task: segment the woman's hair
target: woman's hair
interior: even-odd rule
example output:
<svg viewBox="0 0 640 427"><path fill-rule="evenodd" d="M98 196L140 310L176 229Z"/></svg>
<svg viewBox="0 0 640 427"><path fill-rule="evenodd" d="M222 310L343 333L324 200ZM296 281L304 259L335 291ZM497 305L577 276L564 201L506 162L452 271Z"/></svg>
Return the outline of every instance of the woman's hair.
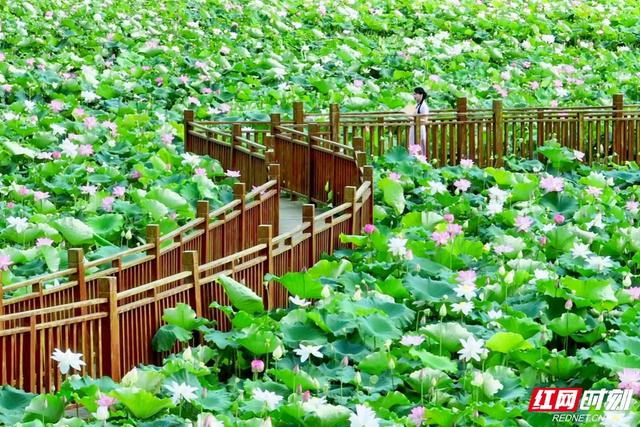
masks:
<svg viewBox="0 0 640 427"><path fill-rule="evenodd" d="M414 93L422 95L421 103L425 101L427 94L425 90L421 87L417 87L414 89Z"/></svg>

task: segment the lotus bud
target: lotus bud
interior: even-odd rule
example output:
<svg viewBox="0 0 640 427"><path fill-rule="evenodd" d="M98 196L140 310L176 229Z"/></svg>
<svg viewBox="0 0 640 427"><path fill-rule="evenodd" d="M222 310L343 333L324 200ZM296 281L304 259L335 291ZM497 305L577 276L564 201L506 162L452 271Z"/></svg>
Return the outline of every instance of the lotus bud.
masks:
<svg viewBox="0 0 640 427"><path fill-rule="evenodd" d="M631 274L627 273L623 278L622 282L623 286L628 287L630 287L632 283L631 276Z"/></svg>
<svg viewBox="0 0 640 427"><path fill-rule="evenodd" d="M349 365L349 360L348 356L345 355L343 358L341 363L343 367L345 367Z"/></svg>
<svg viewBox="0 0 640 427"><path fill-rule="evenodd" d="M371 385L376 385L379 380L379 377L376 375L372 375L369 380L370 380Z"/></svg>
<svg viewBox="0 0 640 427"><path fill-rule="evenodd" d="M434 377L432 377L431 382L431 386L435 388L437 384L437 379Z"/></svg>
<svg viewBox="0 0 640 427"><path fill-rule="evenodd" d="M302 394L302 402L306 402L310 400L311 394L309 390L308 390L303 393Z"/></svg>
<svg viewBox="0 0 640 427"><path fill-rule="evenodd" d="M507 284L512 284L514 280L514 274L515 274L513 270L512 270L508 272L504 279Z"/></svg>
<svg viewBox="0 0 640 427"><path fill-rule="evenodd" d="M186 361L192 361L193 359L192 350L190 346L183 352L183 359Z"/></svg>
<svg viewBox="0 0 640 427"><path fill-rule="evenodd" d="M272 427L272 421L270 417L267 417L264 422L262 426L263 427Z"/></svg>
<svg viewBox="0 0 640 427"><path fill-rule="evenodd" d="M293 372L296 374L298 374L300 371L299 365L296 364L293 368Z"/></svg>
<svg viewBox="0 0 640 427"><path fill-rule="evenodd" d="M565 303L564 307L565 307L566 310L571 310L572 306L573 308L573 303L571 299L568 299Z"/></svg>
<svg viewBox="0 0 640 427"><path fill-rule="evenodd" d="M358 371L357 371L354 376L354 382L356 386L360 386L362 382L361 373Z"/></svg>
<svg viewBox="0 0 640 427"><path fill-rule="evenodd" d="M505 271L504 265L500 265L499 270L498 268L498 273L503 276L506 274L506 269Z"/></svg>
<svg viewBox="0 0 640 427"><path fill-rule="evenodd" d="M296 387L296 393L298 394L302 394L303 391L302 388L301 384L298 384Z"/></svg>
<svg viewBox="0 0 640 427"><path fill-rule="evenodd" d="M254 359L251 363L251 369L253 373L260 373L264 371L265 367L265 365L263 361L259 359Z"/></svg>
<svg viewBox="0 0 640 427"><path fill-rule="evenodd" d="M390 370L394 370L396 366L395 362L393 358L390 358L388 362L388 369Z"/></svg>
<svg viewBox="0 0 640 427"><path fill-rule="evenodd" d="M355 301L359 301L362 297L362 292L359 285L356 285L356 289L354 293L353 298Z"/></svg>
<svg viewBox="0 0 640 427"><path fill-rule="evenodd" d="M284 350L282 346L278 346L273 352L272 355L274 359L276 361L281 359L284 353Z"/></svg>
<svg viewBox="0 0 640 427"><path fill-rule="evenodd" d="M445 304L442 304L439 310L439 316L442 318L446 317L447 313L447 309Z"/></svg>
<svg viewBox="0 0 640 427"><path fill-rule="evenodd" d="M321 292L321 296L326 299L327 298L329 298L331 294L331 289L328 285L324 285L324 286Z"/></svg>

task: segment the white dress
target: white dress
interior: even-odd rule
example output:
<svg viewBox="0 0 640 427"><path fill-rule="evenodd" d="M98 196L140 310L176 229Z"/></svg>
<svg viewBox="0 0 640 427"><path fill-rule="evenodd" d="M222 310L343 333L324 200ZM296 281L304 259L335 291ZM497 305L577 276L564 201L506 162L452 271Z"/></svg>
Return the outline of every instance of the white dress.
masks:
<svg viewBox="0 0 640 427"><path fill-rule="evenodd" d="M420 138L421 154L424 155L426 154L426 125L421 125L420 132ZM414 113L418 115L425 116L429 114L429 108L424 102L416 105L416 113ZM414 126L411 126L409 132L409 145L415 144L415 131ZM425 118L423 117L420 119L424 122Z"/></svg>

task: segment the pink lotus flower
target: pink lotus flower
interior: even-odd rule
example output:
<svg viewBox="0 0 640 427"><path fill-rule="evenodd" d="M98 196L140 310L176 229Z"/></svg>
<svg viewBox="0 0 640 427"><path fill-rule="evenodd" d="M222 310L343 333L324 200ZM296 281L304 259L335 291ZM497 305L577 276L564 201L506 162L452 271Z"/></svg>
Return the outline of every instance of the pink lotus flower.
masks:
<svg viewBox="0 0 640 427"><path fill-rule="evenodd" d="M254 359L251 363L251 371L254 373L260 373L264 371L265 367L265 365L263 361L259 359Z"/></svg>
<svg viewBox="0 0 640 427"><path fill-rule="evenodd" d="M93 146L89 144L81 144L78 148L78 154L82 156L89 156L93 154L94 153Z"/></svg>
<svg viewBox="0 0 640 427"><path fill-rule="evenodd" d="M462 226L458 224L452 224L448 224L448 225L446 230L452 238L456 236L457 235L462 234Z"/></svg>
<svg viewBox="0 0 640 427"><path fill-rule="evenodd" d="M447 223L453 223L455 219L454 215L449 213L448 213L444 215L443 218Z"/></svg>
<svg viewBox="0 0 640 427"><path fill-rule="evenodd" d="M115 398L102 394L96 402L98 406L107 407L107 408L117 403L117 401Z"/></svg>
<svg viewBox="0 0 640 427"><path fill-rule="evenodd" d="M97 186L93 185L86 185L80 187L82 193L85 194L91 195L95 195L95 194L97 190Z"/></svg>
<svg viewBox="0 0 640 427"><path fill-rule="evenodd" d="M0 271L7 271L11 265L12 263L11 258L7 255L0 255Z"/></svg>
<svg viewBox="0 0 640 427"><path fill-rule="evenodd" d="M115 197L122 197L124 196L126 191L125 187L121 186L117 186L113 188L112 195Z"/></svg>
<svg viewBox="0 0 640 427"><path fill-rule="evenodd" d="M51 110L57 113L58 112L62 111L64 108L64 103L58 100L52 100L49 105L50 105Z"/></svg>
<svg viewBox="0 0 640 427"><path fill-rule="evenodd" d="M561 224L565 221L565 217L561 214L558 213L554 215L554 222L559 225L560 224Z"/></svg>
<svg viewBox="0 0 640 427"><path fill-rule="evenodd" d="M357 88L361 88L364 84L365 83L361 80L357 79L353 81L353 85Z"/></svg>
<svg viewBox="0 0 640 427"><path fill-rule="evenodd" d="M631 287L627 289L624 290L635 300L639 300L640 298L640 287Z"/></svg>
<svg viewBox="0 0 640 427"><path fill-rule="evenodd" d="M456 189L462 192L466 192L470 187L471 186L471 182L466 179L458 179L453 184Z"/></svg>
<svg viewBox="0 0 640 427"><path fill-rule="evenodd" d="M151 67L147 65L144 65L140 68L144 71L148 71L151 70Z"/></svg>
<svg viewBox="0 0 640 427"><path fill-rule="evenodd" d="M515 225L518 231L523 232L528 232L530 228L533 223L533 221L530 217L524 216L517 216L515 220Z"/></svg>
<svg viewBox="0 0 640 427"><path fill-rule="evenodd" d="M531 81L529 84L530 88L533 90L537 90L540 86L539 82L535 81Z"/></svg>
<svg viewBox="0 0 640 427"><path fill-rule="evenodd" d="M472 159L462 159L460 162L460 166L463 168L467 169L471 168L474 164L474 163Z"/></svg>
<svg viewBox="0 0 640 427"><path fill-rule="evenodd" d="M586 189L586 193L594 197L598 197L602 195L603 191L602 189L597 187L590 186Z"/></svg>
<svg viewBox="0 0 640 427"><path fill-rule="evenodd" d="M72 112L73 115L77 117L81 117L85 115L85 110L79 107L76 107Z"/></svg>
<svg viewBox="0 0 640 427"><path fill-rule="evenodd" d="M568 299L565 303L564 307L565 307L566 310L571 310L571 309L573 306L573 301L570 299Z"/></svg>
<svg viewBox="0 0 640 427"><path fill-rule="evenodd" d="M201 69L205 69L206 67L206 63L200 61L196 61L195 63L195 67Z"/></svg>
<svg viewBox="0 0 640 427"><path fill-rule="evenodd" d="M168 215L169 218L173 220L175 220L177 217L177 213L175 212L170 212Z"/></svg>
<svg viewBox="0 0 640 427"><path fill-rule="evenodd" d="M49 238L44 237L42 238L38 238L36 241L36 247L49 246L51 246L53 242L53 240Z"/></svg>
<svg viewBox="0 0 640 427"><path fill-rule="evenodd" d="M4 53L2 52L0 52L0 61L4 61L5 59L6 58Z"/></svg>
<svg viewBox="0 0 640 427"><path fill-rule="evenodd" d="M431 238L436 244L438 246L446 245L447 244L450 237L449 233L445 231L446 232L433 232L431 236Z"/></svg>
<svg viewBox="0 0 640 427"><path fill-rule="evenodd" d="M106 196L102 201L102 206L104 210L110 212L113 210L113 206L112 206L115 200L113 197L109 196Z"/></svg>
<svg viewBox="0 0 640 427"><path fill-rule="evenodd" d="M157 77L155 80L155 81L157 85L158 86L162 86L164 82L164 79L161 77Z"/></svg>
<svg viewBox="0 0 640 427"><path fill-rule="evenodd" d="M202 105L201 104L200 100L198 98L191 96L189 98L188 96L187 102L188 104L192 104L198 106Z"/></svg>
<svg viewBox="0 0 640 427"><path fill-rule="evenodd" d="M185 75L182 75L178 78L181 83L186 84L189 82L189 78Z"/></svg>
<svg viewBox="0 0 640 427"><path fill-rule="evenodd" d="M223 113L227 113L231 111L231 108L229 104L223 103L224 104L220 104L218 107L222 114Z"/></svg>
<svg viewBox="0 0 640 427"><path fill-rule="evenodd" d="M87 173L91 173L95 172L95 171L94 167L90 166L87 166L86 169Z"/></svg>
<svg viewBox="0 0 640 427"><path fill-rule="evenodd" d="M511 252L514 248L512 246L508 245L498 245L494 247L494 249L495 253L499 255L502 254Z"/></svg>
<svg viewBox="0 0 640 427"><path fill-rule="evenodd" d="M166 133L161 136L161 139L164 144L171 144L174 139L174 135L173 135L169 133Z"/></svg>
<svg viewBox="0 0 640 427"><path fill-rule="evenodd" d="M462 271L458 271L458 275L456 279L460 284L465 285L474 285L477 278L477 273L473 270L460 270Z"/></svg>
<svg viewBox="0 0 640 427"><path fill-rule="evenodd" d="M556 100L552 100L550 104L550 106L554 108L558 107L558 101Z"/></svg>
<svg viewBox="0 0 640 427"><path fill-rule="evenodd" d="M220 53L223 55L227 55L231 52L230 48L224 46L220 49Z"/></svg>
<svg viewBox="0 0 640 427"><path fill-rule="evenodd" d="M539 242L542 246L546 245L548 240L546 236L543 236L539 238Z"/></svg>
<svg viewBox="0 0 640 427"><path fill-rule="evenodd" d="M374 233L376 229L374 225L372 224L366 224L364 227L364 231L366 234L370 234Z"/></svg>
<svg viewBox="0 0 640 427"><path fill-rule="evenodd" d="M416 144L410 144L409 147L409 153L414 156L421 154L422 148L420 145Z"/></svg>
<svg viewBox="0 0 640 427"><path fill-rule="evenodd" d="M141 177L141 173L139 171L135 170L130 173L130 175L131 179L136 180L140 178Z"/></svg>
<svg viewBox="0 0 640 427"><path fill-rule="evenodd" d="M5 85L2 85L2 89L6 92L8 93L12 91L12 85L7 84L3 84Z"/></svg>
<svg viewBox="0 0 640 427"><path fill-rule="evenodd" d="M198 176L205 176L206 174L206 170L203 168L196 168L194 171L195 175Z"/></svg>
<svg viewBox="0 0 640 427"><path fill-rule="evenodd" d="M523 65L523 68L528 69L530 68L532 64L531 63L530 61L524 61L522 65Z"/></svg>
<svg viewBox="0 0 640 427"><path fill-rule="evenodd" d="M102 124L104 127L111 130L111 135L112 137L116 137L118 135L117 130L117 124L113 122L108 121L104 121Z"/></svg>
<svg viewBox="0 0 640 427"><path fill-rule="evenodd" d="M425 409L423 406L419 406L412 409L411 412L408 416L409 421L416 427L420 427L423 423L425 420Z"/></svg>
<svg viewBox="0 0 640 427"><path fill-rule="evenodd" d="M212 93L212 89L208 87L206 87L202 89L202 93L206 95L210 94Z"/></svg>
<svg viewBox="0 0 640 427"><path fill-rule="evenodd" d="M18 191L20 195L21 195L25 196L30 194L31 192L27 187L23 186L21 186Z"/></svg>
<svg viewBox="0 0 640 427"><path fill-rule="evenodd" d="M637 201L631 200L626 203L625 207L627 211L633 214L635 214L639 211L640 207L640 203Z"/></svg>
<svg viewBox="0 0 640 427"><path fill-rule="evenodd" d="M85 118L83 123L88 129L92 129L96 127L98 124L97 120L96 118L92 116L89 116Z"/></svg>
<svg viewBox="0 0 640 427"><path fill-rule="evenodd" d="M553 176L546 176L545 178L541 179L540 183L540 187L547 192L559 192L563 191L564 185L564 181L562 178Z"/></svg>
<svg viewBox="0 0 640 427"><path fill-rule="evenodd" d="M404 335L400 341L401 344L407 346L417 346L421 345L424 341L426 339L422 336L418 335Z"/></svg>
<svg viewBox="0 0 640 427"><path fill-rule="evenodd" d="M15 207L15 206L14 202L10 202L12 201L8 202L7 201L6 208L11 209Z"/></svg>
<svg viewBox="0 0 640 427"><path fill-rule="evenodd" d="M620 382L617 388L624 389L629 389L633 390L634 394L640 396L640 369L630 368L624 368L618 375Z"/></svg>
<svg viewBox="0 0 640 427"><path fill-rule="evenodd" d="M48 192L34 191L33 196L34 194L34 200L37 201L45 200L49 198L50 196Z"/></svg>
<svg viewBox="0 0 640 427"><path fill-rule="evenodd" d="M303 402L307 402L310 400L311 396L311 394L309 390L305 390L301 395L301 401ZM268 427L268 422L265 422L264 425ZM270 421L270 418L267 419Z"/></svg>
<svg viewBox="0 0 640 427"><path fill-rule="evenodd" d="M345 355L342 360L341 362L341 366L345 367L349 365L349 357Z"/></svg>
<svg viewBox="0 0 640 427"><path fill-rule="evenodd" d="M240 171L228 170L225 172L225 176L232 178L238 178L241 176Z"/></svg>
<svg viewBox="0 0 640 427"><path fill-rule="evenodd" d="M392 172L389 174L389 178L394 181L399 181L401 177L402 176L398 173L396 172Z"/></svg>
<svg viewBox="0 0 640 427"><path fill-rule="evenodd" d="M61 157L61 152L59 151L53 151L52 153L52 157L55 159L60 159Z"/></svg>

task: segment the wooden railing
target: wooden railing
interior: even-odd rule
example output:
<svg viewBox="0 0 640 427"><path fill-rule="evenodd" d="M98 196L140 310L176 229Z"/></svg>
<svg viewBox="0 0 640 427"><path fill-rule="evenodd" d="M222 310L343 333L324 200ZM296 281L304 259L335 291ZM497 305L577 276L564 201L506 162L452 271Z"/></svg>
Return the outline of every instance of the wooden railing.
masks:
<svg viewBox="0 0 640 427"><path fill-rule="evenodd" d="M364 224L373 221L373 169L369 166L364 166L364 181L358 188L350 186L343 190L347 202L316 216L314 204L304 205L301 225L295 229L274 237L274 225L259 224L254 238L247 238L248 248L234 251L224 256L214 256L211 250L211 231L219 228L216 222L198 221L195 226L210 233L190 233L202 238L194 250L186 250L185 242L199 241L194 238L182 238L184 230L178 230L162 238L170 243L158 257L157 243L150 243L155 254L144 256L142 263L160 259L164 262L172 262L179 255L179 268L165 277L150 279L148 274L131 287L131 276L121 273L128 270L128 265L120 264L120 268L110 268L91 277L94 287L88 285L89 276L82 278L83 266L77 266L65 273L74 275L74 280L63 286L52 288L51 293L60 295L58 299L42 300L42 288L36 299L41 304L45 301L54 306L22 309L10 314L0 314L0 350L4 362L0 367L0 382L38 393L60 388L62 378L50 357L55 347L83 353L87 365L81 373L96 376L107 375L118 381L123 373L141 363L159 363L163 357L151 348L151 339L162 323L163 310L179 303L189 304L200 315L215 320L221 329L227 330L230 322L221 311L209 307L212 303L229 304L227 297L216 279L223 274L242 282L263 298L266 308L286 307L289 295L280 284L264 282L266 273L278 275L311 267L323 253L332 253L334 249L348 247L339 240L340 233L359 234ZM5 307L18 307L17 302L5 299ZM203 263L202 251L206 251L212 257ZM85 283L84 298L80 297L80 283ZM266 189L256 189L256 197ZM170 271L157 266L155 271ZM177 256L174 252L179 247L183 248ZM77 249L74 256L81 256ZM114 256L111 261L122 259Z"/></svg>
<svg viewBox="0 0 640 427"><path fill-rule="evenodd" d="M343 144L330 139L334 130L327 125L307 124L303 123L299 104L296 105L293 122L282 122L279 114L271 114L271 121L234 123L205 121L201 122L193 121L193 111L186 111L184 119L186 150L198 154L208 154L219 159L225 169L238 171L250 185L259 185L262 181L266 163L275 162L281 166L281 178L282 188L296 196L305 197L312 201L327 204L338 205L344 202L343 190L345 186L358 186L362 180L362 167L365 162L364 153L360 153L352 144Z"/></svg>
<svg viewBox="0 0 640 427"><path fill-rule="evenodd" d="M415 134L413 142L420 143L423 131L426 141L422 154L430 161L439 166L454 165L464 158L471 159L480 166L501 166L505 157L512 155L531 159L536 158L535 150L553 137L563 146L585 152L585 163L640 161L640 106L624 104L623 95L614 95L610 107L548 107L504 108L501 101L495 100L491 109L468 109L467 98L459 98L455 109L431 110L427 116L408 115L397 111L387 112L341 113L337 104L332 105L328 114L298 112L302 124L315 123L320 127L331 129L334 142L350 146L359 138L364 142L363 150L370 156L381 155L394 146L409 146L411 128Z"/></svg>

